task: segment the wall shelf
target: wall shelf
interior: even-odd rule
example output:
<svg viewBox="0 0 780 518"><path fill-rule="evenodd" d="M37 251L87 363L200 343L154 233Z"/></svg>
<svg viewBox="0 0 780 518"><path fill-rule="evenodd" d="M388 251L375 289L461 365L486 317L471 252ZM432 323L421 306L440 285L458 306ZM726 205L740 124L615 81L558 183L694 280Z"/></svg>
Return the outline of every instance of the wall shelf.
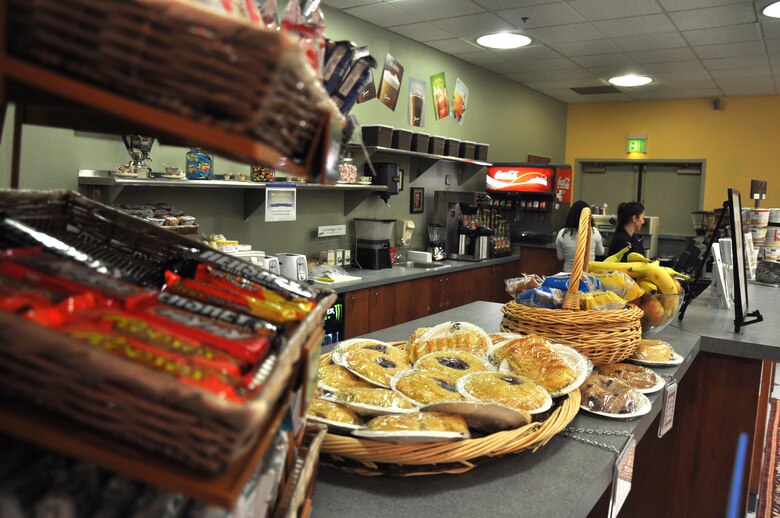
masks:
<svg viewBox="0 0 780 518"><path fill-rule="evenodd" d="M376 155L391 155L408 157L410 160L410 181L413 181L426 172L432 167L441 162L452 163L458 168L458 184L461 185L484 167L491 166L492 163L469 159L442 155L437 155L377 146L366 146L366 150L372 159ZM354 144L350 144L349 148L352 153L355 160L361 163L365 162L361 146Z"/></svg>
<svg viewBox="0 0 780 518"><path fill-rule="evenodd" d="M243 216L246 221L265 203L266 183L234 180L197 180L154 178L128 178L113 176L109 170L79 170L78 183L88 198L108 204L113 203L121 192L126 188L226 189L242 189L244 202ZM344 192L344 215L347 216L366 199L375 193L387 191L387 186L352 184L340 184L330 185L299 182L294 182L296 189L317 191L322 190Z"/></svg>

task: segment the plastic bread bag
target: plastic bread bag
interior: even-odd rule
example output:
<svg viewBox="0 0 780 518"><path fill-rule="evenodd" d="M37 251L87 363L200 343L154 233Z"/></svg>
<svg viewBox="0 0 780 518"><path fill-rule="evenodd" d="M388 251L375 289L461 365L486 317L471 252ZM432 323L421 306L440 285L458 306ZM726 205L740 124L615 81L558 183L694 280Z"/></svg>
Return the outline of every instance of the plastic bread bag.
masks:
<svg viewBox="0 0 780 518"><path fill-rule="evenodd" d="M322 396L321 399L345 405L353 410L360 415L371 415L373 410L382 410L401 413L415 411L417 407L405 398L392 390L384 388L372 388L352 387L339 390L331 394Z"/></svg>
<svg viewBox="0 0 780 518"><path fill-rule="evenodd" d="M542 282L542 278L535 274L524 274L519 277L512 278L504 280L506 292L513 298L517 295L525 291L534 289L540 286Z"/></svg>
<svg viewBox="0 0 780 518"><path fill-rule="evenodd" d="M615 292L609 291L603 291L605 292L581 293L580 296L580 308L584 310L594 310L598 311L609 310L618 310L624 308L627 303L626 300L618 296Z"/></svg>
<svg viewBox="0 0 780 518"><path fill-rule="evenodd" d="M506 366L512 372L518 375L527 376L554 395L575 381L577 375L573 367L567 363L561 355L553 349L549 341L540 336L530 335L529 336L508 342L499 352L499 356L503 353L506 363L502 365L502 370Z"/></svg>
<svg viewBox="0 0 780 518"><path fill-rule="evenodd" d="M616 293L620 297L629 301L634 300L642 296L644 292L634 280L630 276L623 272L615 271L610 272L594 273L590 275L596 278L600 282L603 289Z"/></svg>
<svg viewBox="0 0 780 518"><path fill-rule="evenodd" d="M611 414L629 414L637 411L642 399L641 395L622 381L598 374L591 374L580 387L582 399L582 405L591 410Z"/></svg>
<svg viewBox="0 0 780 518"><path fill-rule="evenodd" d="M532 307L548 309L560 309L563 304L565 296L565 292L555 288L544 287L540 287L529 291L525 291L516 297L516 303Z"/></svg>
<svg viewBox="0 0 780 518"><path fill-rule="evenodd" d="M444 350L466 351L482 356L492 342L486 332L476 325L465 322L446 322L430 328L423 333L415 340L410 342L407 346L410 361L415 362L427 353Z"/></svg>
<svg viewBox="0 0 780 518"><path fill-rule="evenodd" d="M544 279L541 285L543 287L558 289L564 292L568 290L570 278L570 274L558 274L553 276L549 276ZM596 278L589 274L583 273L579 282L579 291L584 293L601 290L600 282Z"/></svg>

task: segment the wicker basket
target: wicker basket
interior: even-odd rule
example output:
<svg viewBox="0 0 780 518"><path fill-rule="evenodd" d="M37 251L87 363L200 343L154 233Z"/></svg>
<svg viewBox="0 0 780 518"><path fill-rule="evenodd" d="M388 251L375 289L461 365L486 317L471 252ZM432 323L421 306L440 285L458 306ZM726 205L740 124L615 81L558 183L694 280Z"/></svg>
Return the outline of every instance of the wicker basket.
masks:
<svg viewBox="0 0 780 518"><path fill-rule="evenodd" d="M642 310L631 304L620 310L596 311L580 311L579 298L579 282L570 282L562 309L549 309L529 307L512 301L501 307L504 314L501 325L501 331L528 334L536 334L547 338L556 343L567 345L576 349L597 365L604 365L621 361L629 357L635 350L641 339L641 324ZM572 274L571 279L579 279L582 272L587 272L589 257L591 230L590 219L590 209L584 208L581 215Z"/></svg>
<svg viewBox="0 0 780 518"><path fill-rule="evenodd" d="M10 314L0 313L0 405L4 398L20 399L52 410L77 422L200 471L215 473L223 470L246 451L266 429L288 393L294 389L292 378L302 358L322 342L322 323L326 309L335 301L335 293L314 289L318 299L317 307L299 324L286 332L286 344L279 350L270 374L256 398L242 403L233 403L201 389L181 383L170 377L151 375L148 369ZM107 206L88 200L71 191L0 191L0 219L12 218L98 257L107 264L124 272L129 280L138 284L154 285L168 262L205 246ZM0 247L25 245L24 237L2 228Z"/></svg>
<svg viewBox="0 0 780 518"><path fill-rule="evenodd" d="M463 473L470 470L480 463L493 458L530 449L535 452L571 422L579 410L581 398L579 390L575 390L563 398L556 400L543 421L536 421L520 428L498 432L482 437L453 442L405 444L396 444L327 433L321 448L321 464L347 472L367 476L389 475L396 476L408 476ZM331 363L331 354L322 355L320 365ZM393 344L403 347L403 342Z"/></svg>
<svg viewBox="0 0 780 518"><path fill-rule="evenodd" d="M294 39L281 32L262 30L184 0L8 0L8 51L13 54L139 100L206 123L265 142L285 156L297 159L306 156L325 112L343 126L345 121L311 70Z"/></svg>

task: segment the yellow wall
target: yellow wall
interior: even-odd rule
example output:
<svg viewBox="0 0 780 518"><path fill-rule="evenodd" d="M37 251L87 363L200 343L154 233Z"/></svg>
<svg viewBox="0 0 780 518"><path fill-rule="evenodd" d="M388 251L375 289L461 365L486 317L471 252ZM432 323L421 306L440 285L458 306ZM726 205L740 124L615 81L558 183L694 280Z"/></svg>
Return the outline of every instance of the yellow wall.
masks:
<svg viewBox="0 0 780 518"><path fill-rule="evenodd" d="M761 203L761 207L780 207L780 96L721 98L721 110L713 110L712 99L632 102L628 103L571 104L568 108L566 151L566 162L574 165L576 159L632 159L636 156L626 154L627 134L648 134L648 153L640 157L648 159L702 159L707 160L703 208L707 210L721 206L727 195L727 188L733 187L742 192L744 206L752 206L753 202L748 200L751 179L762 179L768 182L766 200Z"/></svg>

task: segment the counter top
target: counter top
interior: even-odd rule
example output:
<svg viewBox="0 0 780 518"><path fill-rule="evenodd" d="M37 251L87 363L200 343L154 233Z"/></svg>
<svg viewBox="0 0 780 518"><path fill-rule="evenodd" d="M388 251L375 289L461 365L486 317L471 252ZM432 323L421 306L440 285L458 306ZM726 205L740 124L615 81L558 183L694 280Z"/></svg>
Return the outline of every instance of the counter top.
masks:
<svg viewBox="0 0 780 518"><path fill-rule="evenodd" d="M765 319L761 322L742 327L739 333L734 333L734 308L726 309L710 306L711 286L702 292L688 307L682 321L675 320L671 325L677 328L701 336L701 351L754 359L759 359L780 362L780 319L777 315L780 304L780 288L748 283L748 299L750 312L758 308Z"/></svg>
<svg viewBox="0 0 780 518"><path fill-rule="evenodd" d="M578 517L587 515L611 483L615 453L558 435L534 454L529 451L492 460L463 474L409 477L405 478L365 477L343 473L327 467L320 468L314 492L312 514L314 518L364 516L482 516L489 510L490 517ZM502 317L499 303L475 302L434 315L385 329L365 336L383 340L404 340L418 327L434 325L449 320L469 321L490 332L497 331ZM629 421L613 420L580 412L570 425L581 428L631 432L639 440L648 430L661 408L660 392L649 396L653 404L652 411L640 419ZM659 373L681 379L699 350L698 335L668 326L657 337L669 341L686 360L679 366L655 370ZM597 440L621 448L626 440L625 436L598 436Z"/></svg>
<svg viewBox="0 0 780 518"><path fill-rule="evenodd" d="M396 267L377 270L371 270L352 267L344 269L349 275L361 277L361 280L345 282L335 286L319 283L314 285L321 288L331 289L337 293L342 293L367 288L444 274L512 262L520 259L520 252L516 251L510 255L499 258L492 258L479 261L467 261L451 260L437 261L448 266L427 269Z"/></svg>

